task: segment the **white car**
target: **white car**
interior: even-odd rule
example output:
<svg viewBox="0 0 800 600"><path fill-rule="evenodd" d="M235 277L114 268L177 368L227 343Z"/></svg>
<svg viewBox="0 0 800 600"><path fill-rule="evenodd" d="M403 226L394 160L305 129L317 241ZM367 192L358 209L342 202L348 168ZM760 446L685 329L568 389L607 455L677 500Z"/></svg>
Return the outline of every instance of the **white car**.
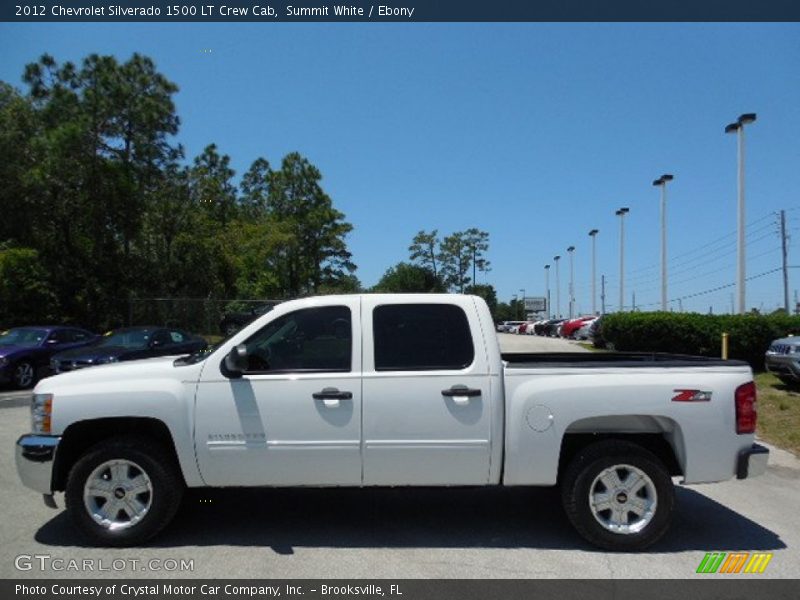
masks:
<svg viewBox="0 0 800 600"><path fill-rule="evenodd" d="M596 318L584 322L582 326L574 333L574 339L581 340L588 340L590 336L590 329L597 319Z"/></svg>

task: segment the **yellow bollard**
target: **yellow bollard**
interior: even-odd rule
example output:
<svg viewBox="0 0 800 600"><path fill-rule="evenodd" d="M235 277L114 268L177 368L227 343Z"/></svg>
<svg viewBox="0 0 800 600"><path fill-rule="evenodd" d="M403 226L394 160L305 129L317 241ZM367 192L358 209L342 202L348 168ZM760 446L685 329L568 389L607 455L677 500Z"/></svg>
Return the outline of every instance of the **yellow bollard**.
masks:
<svg viewBox="0 0 800 600"><path fill-rule="evenodd" d="M729 335L727 332L722 332L722 360L728 360Z"/></svg>

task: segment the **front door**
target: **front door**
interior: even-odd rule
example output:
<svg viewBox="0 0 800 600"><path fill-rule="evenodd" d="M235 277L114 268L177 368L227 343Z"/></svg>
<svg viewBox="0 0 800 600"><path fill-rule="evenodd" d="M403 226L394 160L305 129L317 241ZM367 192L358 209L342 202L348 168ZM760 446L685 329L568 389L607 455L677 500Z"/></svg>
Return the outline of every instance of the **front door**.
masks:
<svg viewBox="0 0 800 600"><path fill-rule="evenodd" d="M278 314L245 342L248 350L248 367L242 378L230 379L223 376L216 356L205 365L197 390L195 446L201 473L206 483L213 486L361 485L361 347L353 341L360 316L359 298L348 298L333 306L320 306Z"/></svg>

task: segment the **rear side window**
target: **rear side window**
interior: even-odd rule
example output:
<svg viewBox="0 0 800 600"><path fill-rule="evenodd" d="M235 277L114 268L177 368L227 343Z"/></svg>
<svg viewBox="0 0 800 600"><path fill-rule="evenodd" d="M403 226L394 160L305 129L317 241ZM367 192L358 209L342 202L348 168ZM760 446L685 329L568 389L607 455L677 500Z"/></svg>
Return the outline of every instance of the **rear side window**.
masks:
<svg viewBox="0 0 800 600"><path fill-rule="evenodd" d="M375 349L375 367L376 371L401 370L457 370L465 368L473 362L474 350L467 317L463 310L457 306L442 304L400 304L375 307L373 314L373 325Z"/></svg>

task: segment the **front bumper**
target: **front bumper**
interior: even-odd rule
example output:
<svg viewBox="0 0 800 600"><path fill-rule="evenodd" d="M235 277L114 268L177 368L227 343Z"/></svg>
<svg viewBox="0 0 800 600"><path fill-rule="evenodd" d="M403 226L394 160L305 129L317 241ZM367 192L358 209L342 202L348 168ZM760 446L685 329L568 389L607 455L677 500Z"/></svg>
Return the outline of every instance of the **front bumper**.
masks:
<svg viewBox="0 0 800 600"><path fill-rule="evenodd" d="M53 469L57 448L61 438L56 436L30 434L20 437L16 444L16 463L19 476L23 484L27 487L46 495L52 495L52 489Z"/></svg>
<svg viewBox="0 0 800 600"><path fill-rule="evenodd" d="M744 479L759 476L765 473L767 469L769 450L765 447L758 444L753 444L750 448L740 451L737 463L737 479Z"/></svg>
<svg viewBox="0 0 800 600"><path fill-rule="evenodd" d="M772 353L767 353L765 357L765 366L767 371L779 376L788 377L796 380L800 380L800 354L794 354L787 355Z"/></svg>

